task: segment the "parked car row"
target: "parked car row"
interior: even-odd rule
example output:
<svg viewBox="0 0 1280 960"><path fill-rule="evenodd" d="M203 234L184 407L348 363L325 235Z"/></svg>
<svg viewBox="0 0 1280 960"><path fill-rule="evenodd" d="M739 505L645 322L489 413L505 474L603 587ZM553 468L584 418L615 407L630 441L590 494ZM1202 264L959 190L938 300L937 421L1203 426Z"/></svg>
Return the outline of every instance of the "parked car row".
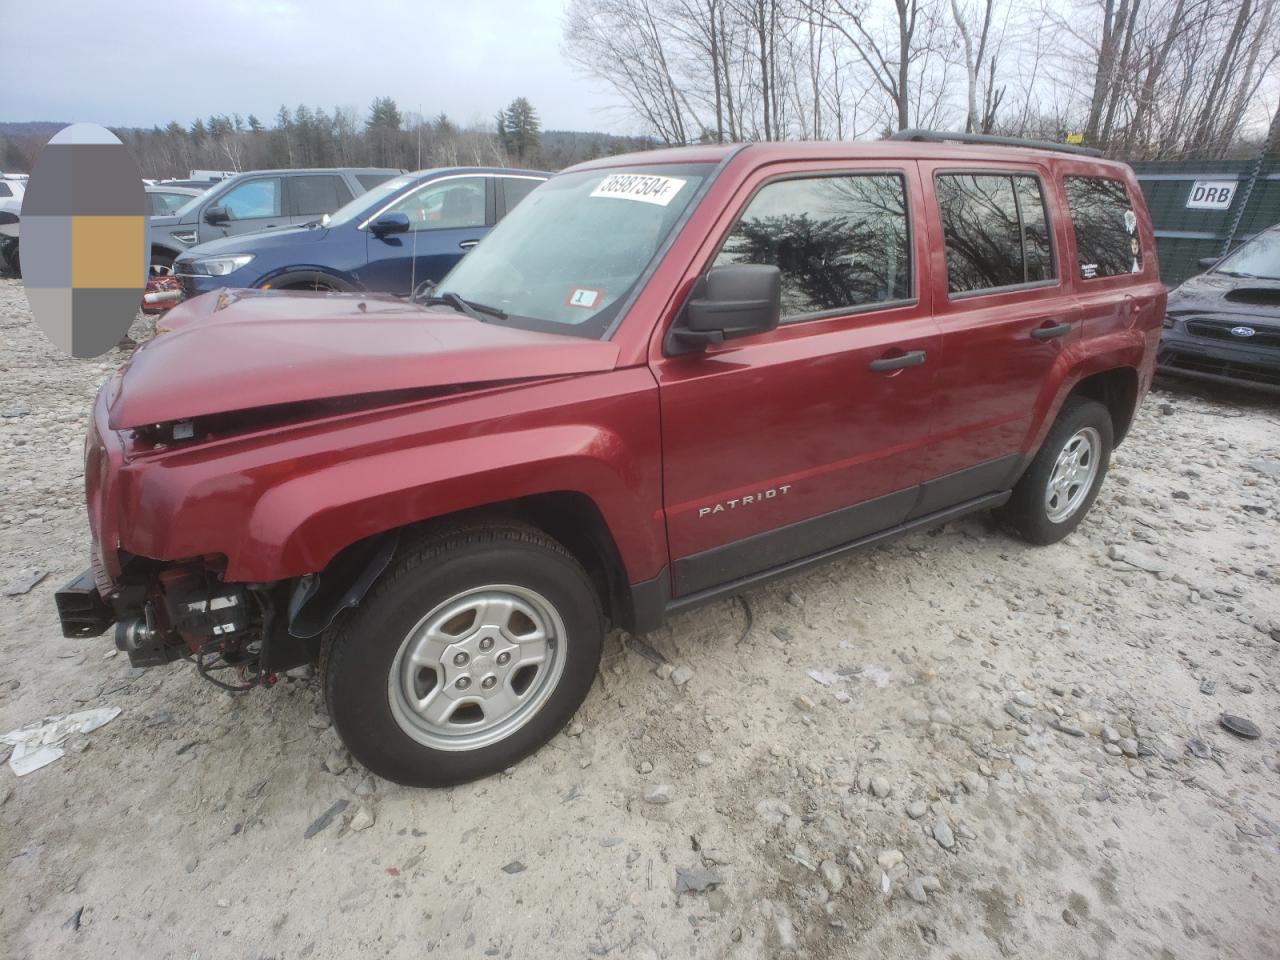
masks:
<svg viewBox="0 0 1280 960"><path fill-rule="evenodd" d="M220 181L200 193L170 215L151 217L149 229L152 271L156 273L169 273L176 257L187 249L211 240L309 222L336 210L352 199L402 172L398 170L369 168L321 168L317 169L266 170L243 173Z"/></svg>
<svg viewBox="0 0 1280 960"><path fill-rule="evenodd" d="M541 172L491 168L455 168L417 172L388 179L325 216L308 216L304 226L230 237L205 243L178 256L173 269L188 296L223 287L326 290L337 291L364 290L408 296L415 286L440 280L511 209L549 176Z"/></svg>

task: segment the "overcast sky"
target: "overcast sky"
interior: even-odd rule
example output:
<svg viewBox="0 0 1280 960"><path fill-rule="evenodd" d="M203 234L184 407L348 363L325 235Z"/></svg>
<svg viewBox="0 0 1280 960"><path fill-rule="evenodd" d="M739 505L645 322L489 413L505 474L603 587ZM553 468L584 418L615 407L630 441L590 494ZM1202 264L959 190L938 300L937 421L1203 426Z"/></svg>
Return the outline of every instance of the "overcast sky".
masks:
<svg viewBox="0 0 1280 960"><path fill-rule="evenodd" d="M393 96L403 112L446 113L459 123L486 120L517 96L526 96L539 112L544 128L632 132L636 125L612 107L616 101L576 72L560 55L562 0L149 0L0 0L0 120L88 121L111 126L148 126L224 113L255 114L269 126L281 104L365 109L375 96Z"/></svg>

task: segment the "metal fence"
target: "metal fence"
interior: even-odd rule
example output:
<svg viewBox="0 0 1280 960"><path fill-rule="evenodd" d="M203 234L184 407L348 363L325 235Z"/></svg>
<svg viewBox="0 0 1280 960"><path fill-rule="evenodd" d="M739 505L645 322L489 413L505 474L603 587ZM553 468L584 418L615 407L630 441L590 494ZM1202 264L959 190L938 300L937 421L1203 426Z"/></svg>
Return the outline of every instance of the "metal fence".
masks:
<svg viewBox="0 0 1280 960"><path fill-rule="evenodd" d="M1255 161L1149 161L1132 163L1145 196L1155 229L1162 281L1172 287L1200 271L1199 258L1220 256L1237 212L1241 215L1231 247L1237 246L1256 233L1280 221L1280 159L1273 156L1264 161L1256 183L1246 202L1245 186ZM1224 186L1232 185L1229 202L1222 204Z"/></svg>

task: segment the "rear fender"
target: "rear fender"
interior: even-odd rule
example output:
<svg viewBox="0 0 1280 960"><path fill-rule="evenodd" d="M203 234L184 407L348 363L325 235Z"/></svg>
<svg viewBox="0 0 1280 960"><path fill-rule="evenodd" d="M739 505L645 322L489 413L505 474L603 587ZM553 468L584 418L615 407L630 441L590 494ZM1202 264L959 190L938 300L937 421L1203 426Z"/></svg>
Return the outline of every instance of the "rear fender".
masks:
<svg viewBox="0 0 1280 960"><path fill-rule="evenodd" d="M1024 446L1024 454L1027 461L1034 456L1057 417L1066 399L1080 382L1089 377L1110 370L1126 368L1139 371L1138 403L1150 381L1149 360L1154 357L1154 350L1149 348L1146 333L1138 329L1126 329L1095 338L1074 342L1061 352L1049 376L1045 378L1036 406L1036 415Z"/></svg>

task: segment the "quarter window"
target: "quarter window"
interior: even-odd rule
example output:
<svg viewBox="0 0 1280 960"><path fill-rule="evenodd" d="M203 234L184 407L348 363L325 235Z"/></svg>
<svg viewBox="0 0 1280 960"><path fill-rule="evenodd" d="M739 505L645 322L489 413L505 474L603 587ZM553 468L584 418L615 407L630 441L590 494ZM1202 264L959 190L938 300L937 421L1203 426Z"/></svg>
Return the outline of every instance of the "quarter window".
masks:
<svg viewBox="0 0 1280 960"><path fill-rule="evenodd" d="M909 234L904 178L897 174L859 174L778 181L764 186L751 201L716 257L715 264L776 264L782 272L782 316L791 319L813 314L905 300L911 297Z"/></svg>
<svg viewBox="0 0 1280 960"><path fill-rule="evenodd" d="M1079 275L1083 280L1140 272L1142 268L1142 252L1137 230L1137 219L1124 184L1112 178L1069 176L1064 178L1064 187L1072 221L1077 251Z"/></svg>
<svg viewBox="0 0 1280 960"><path fill-rule="evenodd" d="M1055 275L1049 227L1039 178L1027 175L971 174L945 174L936 177L936 189L943 229L949 293L967 293L1053 279Z"/></svg>
<svg viewBox="0 0 1280 960"><path fill-rule="evenodd" d="M0 182L0 198L9 198L13 196L12 191L8 184Z"/></svg>

